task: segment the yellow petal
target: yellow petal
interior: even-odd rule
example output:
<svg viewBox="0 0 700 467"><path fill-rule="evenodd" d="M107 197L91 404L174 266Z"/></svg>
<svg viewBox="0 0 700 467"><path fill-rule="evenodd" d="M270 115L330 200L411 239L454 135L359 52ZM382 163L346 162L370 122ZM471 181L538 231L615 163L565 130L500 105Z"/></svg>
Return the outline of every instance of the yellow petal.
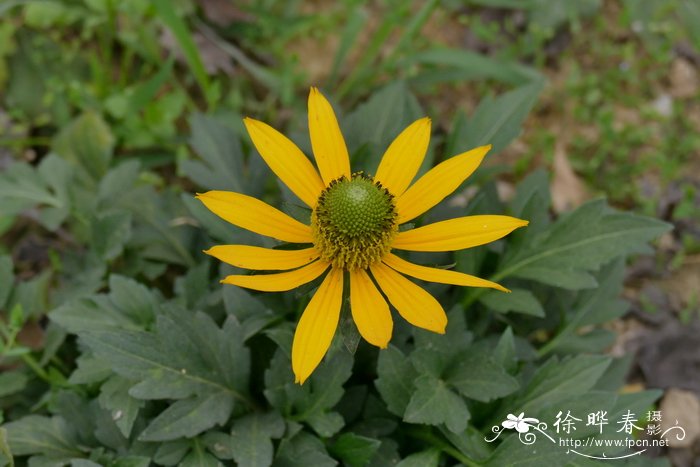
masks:
<svg viewBox="0 0 700 467"><path fill-rule="evenodd" d="M305 265L318 258L319 254L315 248L310 248L298 250L279 250L243 245L218 245L204 252L224 262L241 268L259 270L285 270L294 269Z"/></svg>
<svg viewBox="0 0 700 467"><path fill-rule="evenodd" d="M507 216L495 215L478 215L447 220L431 224L411 230L399 233L393 243L392 248L415 251L448 251L459 250L485 244L500 239L517 228L527 225L528 221Z"/></svg>
<svg viewBox="0 0 700 467"><path fill-rule="evenodd" d="M396 204L399 225L417 217L436 205L461 185L476 169L481 163L485 155L490 150L491 145L476 148L462 154L453 157L439 164L429 171L419 179L402 195L397 199Z"/></svg>
<svg viewBox="0 0 700 467"><path fill-rule="evenodd" d="M315 159L325 185L342 176L350 178L351 172L348 151L334 112L329 102L315 87L311 87L308 102L308 119L310 138Z"/></svg>
<svg viewBox="0 0 700 467"><path fill-rule="evenodd" d="M376 263L369 268L383 292L402 317L415 326L439 333L444 333L447 322L447 317L442 307L436 299L422 288L407 279L392 269L381 263Z"/></svg>
<svg viewBox="0 0 700 467"><path fill-rule="evenodd" d="M424 159L429 143L431 127L431 120L426 117L414 122L395 138L383 156L376 173L375 178L395 196L402 195L417 173Z"/></svg>
<svg viewBox="0 0 700 467"><path fill-rule="evenodd" d="M505 292L509 292L509 290L494 282L474 276L455 271L433 268L414 264L404 260L396 255L389 253L384 256L382 260L387 265L399 272L422 280L454 285L472 287L485 287L497 289Z"/></svg>
<svg viewBox="0 0 700 467"><path fill-rule="evenodd" d="M315 207L318 197L324 186L318 173L311 162L295 144L285 136L267 124L250 118L245 118L244 122L253 143L260 154L272 171L303 201L310 207Z"/></svg>
<svg viewBox="0 0 700 467"><path fill-rule="evenodd" d="M309 282L315 279L323 273L328 268L329 263L320 260L293 271L272 274L250 275L229 275L220 282L261 291L272 292L286 291L293 289Z"/></svg>
<svg viewBox="0 0 700 467"><path fill-rule="evenodd" d="M222 191L210 191L196 196L210 211L227 221L233 224L256 233L278 239L282 241L298 243L312 243L313 241L310 227L296 220L263 202L255 198L234 192Z"/></svg>
<svg viewBox="0 0 700 467"><path fill-rule="evenodd" d="M388 305L365 271L361 270L350 271L350 290L351 310L354 322L363 338L369 343L382 348L386 348L391 337L393 328L393 323Z"/></svg>
<svg viewBox="0 0 700 467"><path fill-rule="evenodd" d="M300 319L295 332L292 348L292 366L297 383L303 384L319 364L329 347L338 324L342 300L343 280L343 271L334 267L324 280L307 306Z"/></svg>

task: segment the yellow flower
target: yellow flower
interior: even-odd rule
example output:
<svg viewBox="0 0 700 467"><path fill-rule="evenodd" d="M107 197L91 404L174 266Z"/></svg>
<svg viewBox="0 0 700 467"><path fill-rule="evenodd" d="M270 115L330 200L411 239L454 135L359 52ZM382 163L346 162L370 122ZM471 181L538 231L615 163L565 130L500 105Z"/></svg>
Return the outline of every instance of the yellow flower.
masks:
<svg viewBox="0 0 700 467"><path fill-rule="evenodd" d="M308 245L299 250L280 250L241 245L217 245L205 252L225 262L244 269L286 271L268 274L227 276L222 282L261 291L287 291L316 279L330 269L300 318L293 341L292 366L298 383L303 383L318 365L328 349L338 324L345 281L349 280L351 314L362 337L375 346L386 348L392 334L393 322L386 298L404 319L415 326L443 334L447 323L446 313L436 299L403 274L422 280L462 286L487 287L508 291L504 287L490 281L458 272L413 264L393 254L392 249L435 252L459 250L492 242L527 224L524 220L498 215L474 215L439 222L400 232L399 226L416 218L437 204L456 189L479 165L491 146L482 146L451 158L434 167L411 185L428 149L431 123L429 118L419 119L406 128L388 147L373 177L360 173L351 173L348 151L331 105L316 88L311 88L308 103L310 139L318 170L293 142L265 123L247 117L244 122L255 147L272 170L312 211L307 225L255 198L234 192L212 191L197 196L211 211L232 224L281 241Z"/></svg>

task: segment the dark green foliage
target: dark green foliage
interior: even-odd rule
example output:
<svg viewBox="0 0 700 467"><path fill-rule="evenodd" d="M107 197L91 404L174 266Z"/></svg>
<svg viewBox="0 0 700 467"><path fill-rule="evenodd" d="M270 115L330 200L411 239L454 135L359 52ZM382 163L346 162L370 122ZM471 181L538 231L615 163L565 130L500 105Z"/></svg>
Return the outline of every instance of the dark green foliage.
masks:
<svg viewBox="0 0 700 467"><path fill-rule="evenodd" d="M443 264L496 280L513 290L512 294L453 287L431 287L432 292L450 313L445 336L409 328L396 313L394 338L388 349L380 351L361 341L352 356L340 332L322 364L302 387L294 383L289 356L294 325L315 285L280 294L253 293L217 282L233 268L213 263L201 250L217 243L273 244L225 223L201 207L181 185L167 181L136 158L114 156L115 132L99 113L85 112L63 128L51 153L35 165L15 161L0 176L1 215L13 217L31 208L39 225L67 242L48 252L49 265L31 279L16 278L10 256L0 256L0 307L3 319L0 358L12 368L0 373L0 407L4 421L0 431L0 466L10 463L10 454L33 465L122 466L160 465L331 466L545 465L598 465L558 447L529 448L508 432L494 443L484 441L508 414L524 413L551 422L561 409L583 416L591 407L609 412L611 421L628 409L641 414L660 394L653 392L619 395L625 363L602 354L610 338L599 326L625 313L627 305L619 299L627 256L647 251L649 242L669 229L657 220L612 210L600 199L553 220L546 174L536 173L522 181L510 206L501 204L487 179L466 210L447 201L436 208L437 214L507 213L531 220L530 226L496 244L441 256ZM228 189L258 196L276 205L280 195L238 124L211 115L193 114L190 120L192 156L179 159L179 170L197 190ZM389 141L408 123L424 114L406 82L398 81L381 89L341 120L355 166L373 171ZM519 87L483 101L469 117L457 119L446 157L489 141L500 151L516 137L542 86L541 80L515 66L503 80ZM214 84L203 74L179 19L157 2L158 15L175 32L207 100L215 96ZM39 352L15 342L20 328L48 316L45 347ZM433 145L422 171L429 169L439 144ZM582 428L575 438L597 435ZM145 87L133 95L152 95Z"/></svg>

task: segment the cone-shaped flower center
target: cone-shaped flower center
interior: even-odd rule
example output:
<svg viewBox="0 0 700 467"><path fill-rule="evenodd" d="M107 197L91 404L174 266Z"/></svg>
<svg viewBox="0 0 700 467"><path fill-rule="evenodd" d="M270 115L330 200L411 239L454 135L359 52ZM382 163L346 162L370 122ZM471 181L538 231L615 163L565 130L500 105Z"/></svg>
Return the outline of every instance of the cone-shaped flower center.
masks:
<svg viewBox="0 0 700 467"><path fill-rule="evenodd" d="M380 184L362 173L356 173L350 180L344 177L335 180L321 193L311 221L315 245L324 260L331 262L334 266L349 270L358 269L365 269L378 260L390 249L391 241L397 231L397 218L393 196Z"/></svg>

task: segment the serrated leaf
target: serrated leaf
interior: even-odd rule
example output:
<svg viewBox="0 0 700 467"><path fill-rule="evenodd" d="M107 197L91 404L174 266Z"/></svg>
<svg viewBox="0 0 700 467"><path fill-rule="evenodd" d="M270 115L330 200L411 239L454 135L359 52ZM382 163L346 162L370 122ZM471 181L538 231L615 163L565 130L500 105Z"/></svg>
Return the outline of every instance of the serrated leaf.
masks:
<svg viewBox="0 0 700 467"><path fill-rule="evenodd" d="M246 396L249 368L249 352L243 345L238 324L227 319L222 330L204 313L190 313L174 308L159 314L155 333L139 331L117 330L84 332L81 336L97 357L109 363L114 371L125 377L139 382L129 390L129 395L141 399L183 399L193 396L198 396L172 409L171 413L183 414L189 409L193 414L199 410L206 412L217 406L219 413L228 415L226 400L249 403ZM156 427L150 430L150 436L162 437L166 419L162 419ZM191 422L199 428L207 424Z"/></svg>
<svg viewBox="0 0 700 467"><path fill-rule="evenodd" d="M34 455L39 454L53 458L62 458L81 457L82 453L77 447L77 441L74 429L61 417L48 417L31 415L9 423L4 426L8 434L8 443L14 456Z"/></svg>
<svg viewBox="0 0 700 467"><path fill-rule="evenodd" d="M142 329L150 323L160 307L158 297L143 285L130 278L114 274L109 279L110 292L66 303L50 313L51 320L59 324L70 332L78 334L84 331L92 331L116 328L131 329Z"/></svg>
<svg viewBox="0 0 700 467"><path fill-rule="evenodd" d="M479 301L491 309L500 313L515 312L537 317L544 317L545 314L541 304L533 294L529 290L521 289L511 289L511 293L505 293L498 291L490 291L481 296Z"/></svg>
<svg viewBox="0 0 700 467"><path fill-rule="evenodd" d="M323 442L314 436L302 431L297 434L290 439L284 439L280 444L274 463L274 467L294 467L303 466L326 467L334 467L338 465L337 461L330 457L326 451Z"/></svg>
<svg viewBox="0 0 700 467"><path fill-rule="evenodd" d="M239 467L266 467L272 465L273 455L273 445L271 439L279 439L283 434L285 429L284 420L276 411L265 414L257 413L250 414L236 420L233 425L230 438L230 448L234 459Z"/></svg>
<svg viewBox="0 0 700 467"><path fill-rule="evenodd" d="M306 421L319 436L326 437L331 437L340 431L346 423L343 418L338 412L315 412L306 417Z"/></svg>
<svg viewBox="0 0 700 467"><path fill-rule="evenodd" d="M138 177L141 166L140 161L131 159L124 162L109 170L105 176L100 180L97 193L98 201L103 205L112 206L126 190L134 185Z"/></svg>
<svg viewBox="0 0 700 467"><path fill-rule="evenodd" d="M114 375L101 386L98 400L100 404L105 410L109 411L115 423L124 437L128 439L130 435L139 410L144 405L143 401L136 400L128 394L128 390L133 384L133 382L121 377Z"/></svg>
<svg viewBox="0 0 700 467"><path fill-rule="evenodd" d="M25 321L30 317L38 317L43 316L48 306L47 301L48 292L52 275L52 270L45 270L29 280L18 282L15 286L11 297L8 304L8 309L12 310L19 305L22 311Z"/></svg>
<svg viewBox="0 0 700 467"><path fill-rule="evenodd" d="M487 144L493 144L492 152L498 153L520 134L522 123L537 99L543 87L543 80L538 80L495 97L487 97L482 100L477 108L469 119L458 119L453 131L451 152L455 152L460 148L472 148Z"/></svg>
<svg viewBox="0 0 700 467"><path fill-rule="evenodd" d="M456 364L449 370L445 378L447 383L458 390L465 397L485 402L511 394L519 388L519 382L511 376L494 360L478 353L474 354L467 352L458 359Z"/></svg>
<svg viewBox="0 0 700 467"><path fill-rule="evenodd" d="M269 368L265 374L265 389L264 393L271 405L284 413L291 413L296 421L305 421L322 436L331 436L343 426L344 420L338 415L328 415L333 407L339 402L344 392L343 385L351 375L353 359L344 349L335 352L318 367L304 385L295 384L289 359L282 350L278 350Z"/></svg>
<svg viewBox="0 0 700 467"><path fill-rule="evenodd" d="M91 224L92 236L92 244L99 256L106 261L111 261L122 253L124 246L131 237L131 214L126 211L113 211L105 214L98 215Z"/></svg>
<svg viewBox="0 0 700 467"><path fill-rule="evenodd" d="M450 431L457 433L465 430L470 417L470 413L463 399L448 388L444 381L437 379L430 375L421 375L414 382L415 390L405 410L404 421L411 423L420 423L432 425L445 424Z"/></svg>
<svg viewBox="0 0 700 467"><path fill-rule="evenodd" d="M376 92L364 103L360 105L351 113L341 120L341 124L345 123L343 132L350 151L354 156L352 163L353 169L366 171L370 173L375 172L382 154L397 135L413 121L423 116L423 112L418 101L409 91L404 81L395 81ZM360 150L360 145L364 145L364 149Z"/></svg>
<svg viewBox="0 0 700 467"><path fill-rule="evenodd" d="M396 465L396 467L438 467L440 458L440 451L436 449L431 449L421 452L412 454L405 458Z"/></svg>
<svg viewBox="0 0 700 467"><path fill-rule="evenodd" d="M180 400L174 403L154 419L139 436L139 440L146 441L169 441L184 437L191 437L217 425L222 425L227 421L233 408L234 400L232 396L225 391L221 391L186 399Z"/></svg>
<svg viewBox="0 0 700 467"><path fill-rule="evenodd" d="M375 382L376 387L386 404L388 409L396 415L403 416L404 413L413 393L413 388L412 381L419 375L407 357L402 352L391 344L388 348L380 352L377 366L378 377Z"/></svg>
<svg viewBox="0 0 700 467"><path fill-rule="evenodd" d="M417 65L439 67L438 69L431 69L427 71L421 71L416 77L411 79L411 84L420 85L432 85L448 81L464 81L490 78L507 84L522 85L534 80L541 80L542 76L535 70L513 61L500 60L484 54L464 49L436 47L423 52L412 53L408 59L409 63Z"/></svg>
<svg viewBox="0 0 700 467"><path fill-rule="evenodd" d="M189 122L192 132L190 143L196 152L201 157L201 161L191 160L182 160L179 167L189 178L200 186L212 190L227 190L245 193L243 154L238 134L229 126L224 124L217 118L200 114L194 114L190 117Z"/></svg>
<svg viewBox="0 0 700 467"><path fill-rule="evenodd" d="M340 435L330 449L332 454L342 460L344 464L350 467L362 467L366 465L374 455L381 444L379 440L358 435L351 432Z"/></svg>
<svg viewBox="0 0 700 467"><path fill-rule="evenodd" d="M502 418L507 413L537 413L543 406L555 403L558 399L578 394L583 394L592 388L608 367L611 361L610 357L589 355L581 355L571 358L567 358L561 361L556 358L551 358L537 370L521 394L508 401L502 411Z"/></svg>
<svg viewBox="0 0 700 467"><path fill-rule="evenodd" d="M515 347L515 342L512 328L509 326L503 333L499 339L497 344L493 352L493 359L500 364L505 370L509 372L513 370L517 364L517 357Z"/></svg>
<svg viewBox="0 0 700 467"><path fill-rule="evenodd" d="M99 114L92 112L86 112L64 127L58 135L54 143L54 151L66 160L76 163L94 181L100 180L106 173L112 157L115 140L109 127Z"/></svg>
<svg viewBox="0 0 700 467"><path fill-rule="evenodd" d="M178 465L181 467L218 467L222 465L217 459L196 442L194 449L191 450Z"/></svg>
<svg viewBox="0 0 700 467"><path fill-rule="evenodd" d="M571 213L563 216L533 242L505 259L498 274L499 278L510 276L528 278L545 283L560 282L562 275L572 274L587 285L585 278L589 271L596 270L613 259L645 250L647 242L665 232L671 227L667 224L654 219L629 213L614 212L601 200L587 203ZM569 281L568 288L577 289L584 288Z"/></svg>
<svg viewBox="0 0 700 467"><path fill-rule="evenodd" d="M19 162L11 165L0 174L0 199L4 200L0 207L0 213L13 215L25 209L32 207L39 207L39 221L50 230L55 231L69 214L71 205L68 191L73 172L73 168L68 163L54 154L50 154L42 160L37 168Z"/></svg>

